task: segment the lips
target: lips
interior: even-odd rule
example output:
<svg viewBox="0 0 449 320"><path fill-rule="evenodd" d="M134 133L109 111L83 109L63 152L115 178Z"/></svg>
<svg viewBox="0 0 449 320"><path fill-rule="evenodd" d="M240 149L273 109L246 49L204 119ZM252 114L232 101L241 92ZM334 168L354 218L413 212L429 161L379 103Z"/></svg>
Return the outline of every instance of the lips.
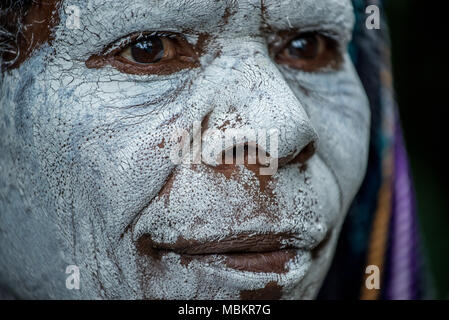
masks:
<svg viewBox="0 0 449 320"><path fill-rule="evenodd" d="M245 271L267 273L276 273L280 274L288 272L287 263L297 255L297 251L293 249L286 249L270 252L252 253L230 254L225 254L225 264L230 268L241 271Z"/></svg>
<svg viewBox="0 0 449 320"><path fill-rule="evenodd" d="M154 242L149 235L145 234L138 239L137 243L137 247L139 254L148 256L156 260L160 260L163 255L172 252L180 255L183 262L188 263L193 260L210 261L222 260L227 267L239 271L245 271L265 273L276 273L280 274L288 271L287 264L290 260L294 259L297 254L299 249L287 244L299 240L293 236L282 234L274 234L256 235L242 234L221 239L217 241L201 242L194 240L188 240L179 238L175 243L171 244Z"/></svg>

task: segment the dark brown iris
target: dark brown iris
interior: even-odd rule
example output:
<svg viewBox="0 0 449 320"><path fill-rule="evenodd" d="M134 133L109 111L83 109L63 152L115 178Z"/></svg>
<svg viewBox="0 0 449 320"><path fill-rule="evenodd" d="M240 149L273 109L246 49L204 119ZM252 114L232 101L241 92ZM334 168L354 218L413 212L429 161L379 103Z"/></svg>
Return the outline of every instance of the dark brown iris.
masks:
<svg viewBox="0 0 449 320"><path fill-rule="evenodd" d="M316 34L312 33L306 33L294 39L293 39L288 47L288 51L290 56L298 58L307 59L312 59L316 57L319 53L319 42Z"/></svg>
<svg viewBox="0 0 449 320"><path fill-rule="evenodd" d="M159 37L155 36L151 36L138 42L131 46L131 55L135 62L145 64L153 63L157 62L163 58L164 54L164 47L163 42Z"/></svg>

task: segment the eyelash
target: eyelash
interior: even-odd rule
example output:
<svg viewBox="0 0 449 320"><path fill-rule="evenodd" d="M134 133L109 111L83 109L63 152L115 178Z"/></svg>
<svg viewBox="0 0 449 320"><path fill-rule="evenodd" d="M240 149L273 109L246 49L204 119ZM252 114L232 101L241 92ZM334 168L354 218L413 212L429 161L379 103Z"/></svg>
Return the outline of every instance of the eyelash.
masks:
<svg viewBox="0 0 449 320"><path fill-rule="evenodd" d="M196 68L200 66L198 53L200 50L189 43L183 35L177 33L167 32L141 32L141 33L130 35L115 42L104 50L101 54L91 56L86 62L87 68L100 68L109 64L124 73L140 75L146 75L150 74L165 75L174 73L189 68ZM324 69L330 69L337 70L340 66L342 59L342 55L338 41L324 32L315 32L293 33L284 32L284 34L275 35L278 40L276 45L269 45L269 49L273 52L272 56L275 62L299 70L306 72L318 72ZM168 48L175 51L175 55L166 61L160 59L152 63L142 64L123 57L123 53L130 50L133 46L152 37L156 39L163 39L161 43L175 44L175 48ZM323 50L323 45L325 52L321 51L322 56L316 61L303 61L291 59L290 54L286 55L288 47L295 40L305 36L315 39L318 44L322 47L317 49ZM304 44L304 39L295 41L299 44ZM303 48L294 48L300 52Z"/></svg>

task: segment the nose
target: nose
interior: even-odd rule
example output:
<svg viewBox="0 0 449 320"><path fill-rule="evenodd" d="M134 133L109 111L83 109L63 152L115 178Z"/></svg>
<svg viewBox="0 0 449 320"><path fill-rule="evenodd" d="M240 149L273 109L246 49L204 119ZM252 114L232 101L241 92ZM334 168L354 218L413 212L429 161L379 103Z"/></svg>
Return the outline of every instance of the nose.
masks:
<svg viewBox="0 0 449 320"><path fill-rule="evenodd" d="M212 65L205 71L221 75L221 81L212 101L214 107L203 122L203 162L229 174L236 165L242 164L253 170L262 170L276 162L276 167L281 167L294 162L305 163L314 155L318 137L303 106L288 84L279 70L260 44L247 44L242 50L245 54L240 56L235 52L224 54Z"/></svg>

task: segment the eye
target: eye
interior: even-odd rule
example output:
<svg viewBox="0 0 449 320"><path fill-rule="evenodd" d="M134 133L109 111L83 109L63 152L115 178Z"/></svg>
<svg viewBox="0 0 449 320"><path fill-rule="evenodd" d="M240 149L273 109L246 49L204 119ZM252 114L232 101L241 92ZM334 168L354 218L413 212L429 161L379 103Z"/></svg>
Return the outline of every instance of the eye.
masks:
<svg viewBox="0 0 449 320"><path fill-rule="evenodd" d="M146 38L127 47L120 55L124 58L134 63L147 64L155 63L163 59L169 59L173 58L176 53L175 47L173 43L170 39L166 38L162 38L157 36L151 36Z"/></svg>
<svg viewBox="0 0 449 320"><path fill-rule="evenodd" d="M341 55L338 49L338 45L336 41L330 38L315 32L309 32L307 33L303 33L290 40L280 51L276 56L275 59L277 63L288 65L290 67L308 72L319 71L326 68L337 69L342 59Z"/></svg>
<svg viewBox="0 0 449 320"><path fill-rule="evenodd" d="M155 34L149 35L138 34L130 37L130 40L126 41L128 44L112 51L106 54L95 55L89 58L85 65L90 68L100 68L107 64L111 65L123 73L144 75L145 74L156 74L161 75L170 74L185 69L198 67L198 57L191 45L182 36L170 34L162 35Z"/></svg>

